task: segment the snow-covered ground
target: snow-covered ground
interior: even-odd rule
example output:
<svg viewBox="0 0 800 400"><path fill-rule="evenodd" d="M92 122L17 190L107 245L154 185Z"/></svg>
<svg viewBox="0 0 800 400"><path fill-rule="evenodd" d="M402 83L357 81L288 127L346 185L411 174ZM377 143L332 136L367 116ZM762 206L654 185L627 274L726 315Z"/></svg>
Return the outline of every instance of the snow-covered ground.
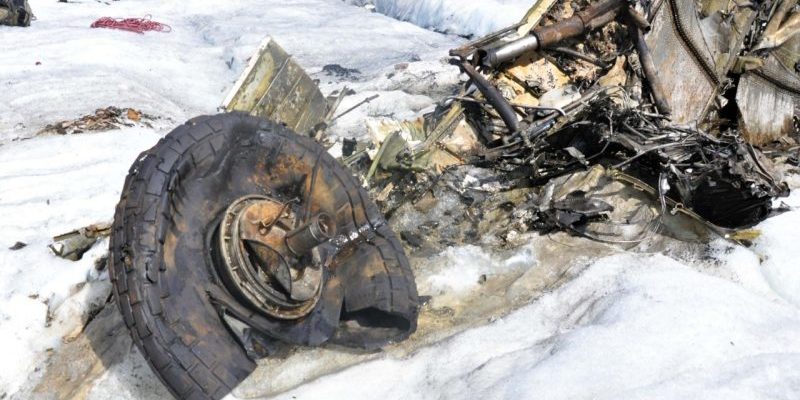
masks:
<svg viewBox="0 0 800 400"><path fill-rule="evenodd" d="M13 393L46 357L45 349L58 347L62 338L80 327L92 302L104 303L111 290L106 273L98 274L94 266L94 259L105 255L107 244L96 246L78 262L67 261L53 256L47 247L52 237L93 223L111 220L127 170L140 151L154 145L160 135L152 131L133 128L119 131L70 137L50 137L10 143L0 147L0 352L9 362L0 362L0 393ZM15 252L8 249L18 241L28 246ZM52 324L47 323L48 315L55 318Z"/></svg>
<svg viewBox="0 0 800 400"><path fill-rule="evenodd" d="M496 31L519 22L535 2L528 0L479 0L475 1L453 0L346 0L353 4L374 6L376 11L404 21L408 21L420 26L440 32L448 33L471 37L480 36Z"/></svg>
<svg viewBox="0 0 800 400"><path fill-rule="evenodd" d="M234 0L223 3L212 1L129 1L97 2L88 0L65 3L33 0L31 5L38 20L26 29L3 27L0 57L0 141L30 135L49 123L86 114L101 106L122 105L181 122L196 115L215 111L257 47L266 35L271 35L311 73L320 72L325 65L334 64L359 70L368 76L397 63L443 56L456 40L334 0L299 0L277 1ZM100 17L142 17L147 15L172 27L173 32L139 35L121 31L90 29L91 23Z"/></svg>
<svg viewBox="0 0 800 400"><path fill-rule="evenodd" d="M129 163L177 124L195 115L213 113L264 36L272 35L318 80L326 93L348 85L358 93L346 99L343 109L375 93L381 97L336 122L334 134L363 136L365 117L413 118L457 86L459 75L441 59L463 39L420 28L465 35L480 34L519 20L530 1L376 0L378 14L341 0L132 1L61 3L49 0L30 2L38 19L29 29L0 27L0 356L0 400L44 397L41 380L57 376L58 358L69 360L84 339L83 322L109 294L108 277L93 265L106 251L102 242L76 263L56 258L46 249L53 235L111 218ZM794 209L759 225L762 234L749 249L719 239L706 246L651 253L627 251L570 238L530 236L530 244L507 254L472 246L450 248L432 257L414 260L420 293L432 297L421 321L421 332L409 341L376 354L353 354L335 349L300 350L281 360L268 360L232 395L239 398L334 399L371 398L402 399L523 398L566 399L624 398L649 399L699 398L796 399L800 397L800 272L797 265L800 216L800 195L786 200ZM71 388L70 396L95 399L159 399L167 394L127 340L118 354L92 367L92 372L49 383ZM32 137L45 125L64 119L72 119L109 105L138 108L157 117L152 128L138 126L107 132L69 136ZM148 15L172 26L174 32L138 34L88 28L100 16L128 17ZM331 63L361 71L353 79L325 75L321 69ZM19 241L29 244L19 251L7 249ZM125 331L109 331L107 336L124 337Z"/></svg>
<svg viewBox="0 0 800 400"><path fill-rule="evenodd" d="M717 242L719 264L712 269L704 263L684 264L661 254L621 254L597 259L580 276L539 300L485 326L466 331L439 344L423 349L404 359L385 358L365 363L320 379L279 397L284 399L345 398L418 399L515 399L523 398L564 399L796 399L800 394L800 309L779 292L797 293L798 285L773 279L771 268L758 261L763 256L769 266L783 270L781 274L797 276L796 266L779 260L796 252L791 243L770 240L770 236L798 238L795 228L800 221L800 213L794 211L765 224L766 238L752 250L734 249Z"/></svg>

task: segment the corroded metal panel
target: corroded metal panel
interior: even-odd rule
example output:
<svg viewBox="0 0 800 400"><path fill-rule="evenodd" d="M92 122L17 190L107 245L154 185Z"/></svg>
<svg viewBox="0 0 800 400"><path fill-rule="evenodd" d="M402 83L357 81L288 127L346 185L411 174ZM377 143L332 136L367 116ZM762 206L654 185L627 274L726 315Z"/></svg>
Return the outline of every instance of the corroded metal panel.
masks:
<svg viewBox="0 0 800 400"><path fill-rule="evenodd" d="M672 111L672 121L679 123L698 122L702 120L719 91L720 85L740 50L748 27L754 15L751 10L738 8L731 10L712 10L711 15L705 16L700 15L697 4L692 0L665 0L657 12L653 21L652 30L646 37L646 41L651 51L654 62L666 90L666 96ZM722 14L733 14L732 18L726 19L722 18Z"/></svg>
<svg viewBox="0 0 800 400"><path fill-rule="evenodd" d="M310 132L314 127L325 120L329 109L328 103L316 84L296 61L271 38L267 38L262 44L257 52L223 104L225 111L244 111L254 115L284 124L296 132L303 134Z"/></svg>
<svg viewBox="0 0 800 400"><path fill-rule="evenodd" d="M701 64L679 33L675 16L672 11L670 4L662 4L653 22L651 31L645 39L650 48L655 66L666 90L666 99L672 111L672 121L679 123L684 123L699 120L705 111L706 107L716 94L717 85L704 69ZM666 3L681 0L665 0Z"/></svg>
<svg viewBox="0 0 800 400"><path fill-rule="evenodd" d="M800 37L796 36L775 49L761 61L762 65L743 74L738 84L736 101L738 106L740 127L744 137L749 143L757 145L764 145L782 138L794 132L794 118L800 114L800 77L795 71L795 67L800 61Z"/></svg>
<svg viewBox="0 0 800 400"><path fill-rule="evenodd" d="M736 101L738 105L740 116L740 126L744 137L750 144L763 145L776 140L791 133L794 129L793 122L797 100L793 94L778 87L773 83L754 73L746 73L740 80L737 91Z"/></svg>

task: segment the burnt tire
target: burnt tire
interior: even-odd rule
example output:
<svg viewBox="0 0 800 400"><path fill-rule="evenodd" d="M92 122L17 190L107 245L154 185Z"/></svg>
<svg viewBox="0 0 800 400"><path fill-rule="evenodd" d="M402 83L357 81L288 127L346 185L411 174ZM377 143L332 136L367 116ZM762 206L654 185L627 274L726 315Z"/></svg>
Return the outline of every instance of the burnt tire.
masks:
<svg viewBox="0 0 800 400"><path fill-rule="evenodd" d="M369 349L407 338L416 328L418 297L410 266L400 244L373 203L351 175L310 138L298 136L284 127L242 113L198 117L172 131L151 149L141 154L129 171L116 212L110 244L110 274L117 303L135 343L155 373L177 398L219 399L226 395L252 372L256 365L221 316L232 315L273 339L303 345L316 345L328 342ZM212 246L214 233L228 204L245 195L305 196L313 208L333 215L339 231L359 240L339 251L326 271L322 298L308 316L296 321L276 321L236 301L216 272Z"/></svg>

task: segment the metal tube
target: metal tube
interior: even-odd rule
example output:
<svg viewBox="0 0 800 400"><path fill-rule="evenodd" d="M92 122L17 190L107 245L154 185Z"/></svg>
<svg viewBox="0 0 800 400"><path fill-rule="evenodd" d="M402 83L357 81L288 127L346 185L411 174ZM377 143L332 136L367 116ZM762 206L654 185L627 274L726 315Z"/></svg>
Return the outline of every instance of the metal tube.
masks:
<svg viewBox="0 0 800 400"><path fill-rule="evenodd" d="M626 0L605 0L590 5L584 10L569 18L551 25L536 27L532 34L495 48L482 48L477 52L483 65L494 68L523 54L542 48L552 47L565 40L576 37L598 28L614 20L619 12L626 4Z"/></svg>
<svg viewBox="0 0 800 400"><path fill-rule="evenodd" d="M514 59L525 53L537 50L539 47L539 42L536 36L532 35L529 35L521 39L514 41L502 46L490 49L483 49L480 51L482 64L488 67L495 68L503 63Z"/></svg>
<svg viewBox="0 0 800 400"><path fill-rule="evenodd" d="M332 239L335 234L335 224L332 218L326 213L321 213L312 217L304 224L292 231L286 234L285 241L287 247L291 253L298 257L306 254L316 247Z"/></svg>
<svg viewBox="0 0 800 400"><path fill-rule="evenodd" d="M635 26L630 26L631 34L633 37L642 68L647 81L652 93L655 105L658 110L661 114L667 115L671 114L671 109L666 97L666 92L659 76L650 52L644 38L644 35L641 29Z"/></svg>

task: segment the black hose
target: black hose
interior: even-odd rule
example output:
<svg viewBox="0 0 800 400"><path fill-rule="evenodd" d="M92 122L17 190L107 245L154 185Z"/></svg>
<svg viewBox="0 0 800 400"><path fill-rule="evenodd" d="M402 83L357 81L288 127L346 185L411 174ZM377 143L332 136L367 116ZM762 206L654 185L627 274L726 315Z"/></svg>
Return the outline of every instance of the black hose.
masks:
<svg viewBox="0 0 800 400"><path fill-rule="evenodd" d="M473 66L465 62L461 65L463 69L486 99L489 104L491 104L498 113L512 134L519 131L519 122L515 111L512 106L502 95L495 86L491 84L488 80L475 70Z"/></svg>

